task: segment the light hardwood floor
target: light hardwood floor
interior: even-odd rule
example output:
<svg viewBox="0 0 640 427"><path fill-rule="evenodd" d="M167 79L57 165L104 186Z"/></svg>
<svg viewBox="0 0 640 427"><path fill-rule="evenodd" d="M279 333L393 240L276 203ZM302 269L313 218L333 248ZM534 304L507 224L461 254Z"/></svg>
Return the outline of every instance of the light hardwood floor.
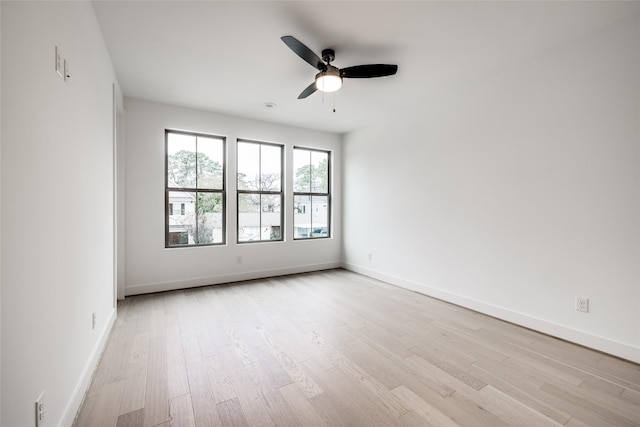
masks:
<svg viewBox="0 0 640 427"><path fill-rule="evenodd" d="M328 271L127 298L118 304L118 319L75 425L80 426L425 426L640 426L640 365L631 363L343 270Z"/></svg>

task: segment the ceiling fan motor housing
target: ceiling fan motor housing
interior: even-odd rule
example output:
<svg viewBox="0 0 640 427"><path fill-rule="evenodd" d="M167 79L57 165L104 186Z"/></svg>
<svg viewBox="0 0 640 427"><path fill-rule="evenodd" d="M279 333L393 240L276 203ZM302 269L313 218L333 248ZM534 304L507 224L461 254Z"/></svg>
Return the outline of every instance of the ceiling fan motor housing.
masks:
<svg viewBox="0 0 640 427"><path fill-rule="evenodd" d="M322 52L322 58L324 62L329 63L335 60L335 53L333 49L324 49Z"/></svg>

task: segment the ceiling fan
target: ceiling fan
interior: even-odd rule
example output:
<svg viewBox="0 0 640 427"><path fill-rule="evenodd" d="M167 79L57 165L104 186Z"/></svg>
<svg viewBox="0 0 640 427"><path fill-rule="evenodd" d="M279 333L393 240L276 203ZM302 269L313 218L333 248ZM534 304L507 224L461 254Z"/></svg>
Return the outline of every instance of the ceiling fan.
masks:
<svg viewBox="0 0 640 427"><path fill-rule="evenodd" d="M396 74L398 66L386 64L372 64L353 66L340 69L330 64L335 58L335 52L331 49L324 49L322 52L322 59L315 54L311 49L292 36L284 36L280 38L291 50L304 60L315 68L320 71L315 77L315 81L302 91L298 97L298 99L306 98L317 90L325 92L333 92L338 90L342 85L343 78L365 78L382 77Z"/></svg>

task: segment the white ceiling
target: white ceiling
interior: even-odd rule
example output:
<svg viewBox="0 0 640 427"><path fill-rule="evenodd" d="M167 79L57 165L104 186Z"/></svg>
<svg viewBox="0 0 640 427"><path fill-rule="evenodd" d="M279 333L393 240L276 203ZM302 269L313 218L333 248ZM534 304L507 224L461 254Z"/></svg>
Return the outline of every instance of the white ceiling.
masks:
<svg viewBox="0 0 640 427"><path fill-rule="evenodd" d="M422 108L428 103L433 109L449 90L492 73L498 73L623 18L626 9L607 2L422 2L377 1L335 2L293 1L289 2L149 1L92 1L122 89L126 96L337 133L347 132L407 109ZM292 34L319 55L324 47L336 50L335 64L338 68L369 63L395 63L400 67L396 76L372 79L346 79L342 89L334 95L318 92L303 100L297 100L298 94L313 81L316 70L293 53L279 38ZM263 107L264 102L274 102L278 107L270 109Z"/></svg>

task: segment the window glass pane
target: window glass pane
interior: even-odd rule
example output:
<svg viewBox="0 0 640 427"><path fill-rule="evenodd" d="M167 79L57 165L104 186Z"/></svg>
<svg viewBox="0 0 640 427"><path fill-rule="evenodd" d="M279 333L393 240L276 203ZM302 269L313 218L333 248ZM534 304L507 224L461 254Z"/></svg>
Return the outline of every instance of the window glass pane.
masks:
<svg viewBox="0 0 640 427"><path fill-rule="evenodd" d="M312 151L311 154L312 172L311 170L312 179L311 192L320 193L328 193L328 152L320 152Z"/></svg>
<svg viewBox="0 0 640 427"><path fill-rule="evenodd" d="M238 141L237 151L238 163L238 242L257 241L282 240L282 157L283 147L266 143L259 143ZM280 194L264 194L271 192Z"/></svg>
<svg viewBox="0 0 640 427"><path fill-rule="evenodd" d="M238 194L238 241L241 242L260 240L260 194Z"/></svg>
<svg viewBox="0 0 640 427"><path fill-rule="evenodd" d="M197 243L195 238L196 222L195 212L196 206L196 194L192 192L174 191L169 191L169 207L173 209L169 217L169 231L168 246L188 245ZM184 204L184 209L182 212L179 208Z"/></svg>
<svg viewBox="0 0 640 427"><path fill-rule="evenodd" d="M281 152L282 148L277 146L263 145L261 147L261 191L280 191L281 185Z"/></svg>
<svg viewBox="0 0 640 427"><path fill-rule="evenodd" d="M310 192L311 175L310 160L310 150L294 149L294 172L295 176L294 189L295 192Z"/></svg>
<svg viewBox="0 0 640 427"><path fill-rule="evenodd" d="M200 137L197 138L197 187L203 189L223 189L223 140L216 138Z"/></svg>
<svg viewBox="0 0 640 427"><path fill-rule="evenodd" d="M168 224L165 247L214 244L225 243L226 235L224 228L224 163L225 139L222 137L166 131L166 168L167 191L167 205L166 220Z"/></svg>
<svg viewBox="0 0 640 427"><path fill-rule="evenodd" d="M311 215L312 211L311 204L311 196L306 196L296 195L294 198L294 238L307 238L311 237L311 230L312 226L311 221Z"/></svg>
<svg viewBox="0 0 640 427"><path fill-rule="evenodd" d="M281 195L267 195L263 194L261 197L261 240L281 240Z"/></svg>
<svg viewBox="0 0 640 427"><path fill-rule="evenodd" d="M198 244L204 244L221 243L223 240L223 227L222 216L223 208L222 195L219 193L205 193L199 192L197 195L197 224Z"/></svg>
<svg viewBox="0 0 640 427"><path fill-rule="evenodd" d="M238 158L237 160L238 168L237 174L238 184L238 190L259 190L260 180L260 145L252 143L238 142L237 154Z"/></svg>
<svg viewBox="0 0 640 427"><path fill-rule="evenodd" d="M311 222L312 226L311 231L311 237L328 237L328 225L329 213L328 196L311 196L311 203L312 210L311 217Z"/></svg>
<svg viewBox="0 0 640 427"><path fill-rule="evenodd" d="M196 137L192 135L169 133L167 137L167 170L168 186L175 188L195 188L196 180Z"/></svg>

